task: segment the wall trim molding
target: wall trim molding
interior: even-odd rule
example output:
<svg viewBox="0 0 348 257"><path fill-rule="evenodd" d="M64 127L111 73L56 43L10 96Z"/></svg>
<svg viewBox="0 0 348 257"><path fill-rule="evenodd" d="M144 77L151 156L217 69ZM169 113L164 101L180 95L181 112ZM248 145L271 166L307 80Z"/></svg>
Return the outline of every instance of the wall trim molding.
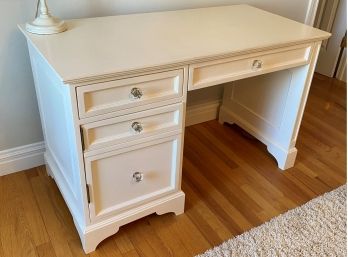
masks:
<svg viewBox="0 0 348 257"><path fill-rule="evenodd" d="M221 104L221 100L216 100L208 102L201 104L196 104L191 106L187 106L185 126L189 126L208 121L216 119L218 115L218 111Z"/></svg>
<svg viewBox="0 0 348 257"><path fill-rule="evenodd" d="M310 0L308 4L308 7L304 23L310 26L314 26L315 19L316 17L317 9L319 4L319 0Z"/></svg>
<svg viewBox="0 0 348 257"><path fill-rule="evenodd" d="M43 141L35 143L0 151L0 176L1 176L36 167L44 164L44 157L45 145Z"/></svg>

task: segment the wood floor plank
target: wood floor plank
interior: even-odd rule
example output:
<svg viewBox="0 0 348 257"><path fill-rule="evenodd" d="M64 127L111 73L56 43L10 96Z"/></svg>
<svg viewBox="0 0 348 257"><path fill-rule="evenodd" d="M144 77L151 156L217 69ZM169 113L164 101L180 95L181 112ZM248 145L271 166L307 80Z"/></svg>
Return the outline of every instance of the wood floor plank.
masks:
<svg viewBox="0 0 348 257"><path fill-rule="evenodd" d="M0 256L2 257L6 256L5 255L4 251L3 248L4 250L3 245L0 237Z"/></svg>
<svg viewBox="0 0 348 257"><path fill-rule="evenodd" d="M294 168L295 172L292 173L295 177L299 179L299 181L300 181L308 187L310 186L311 190L317 194L318 195L322 194L331 190L331 188L327 185L317 178L312 178L308 176L296 168Z"/></svg>
<svg viewBox="0 0 348 257"><path fill-rule="evenodd" d="M318 150L309 145L305 145L301 143L298 144L298 149L301 151L299 155L300 157L298 158L301 158L301 156L305 156L306 159L313 159L318 160L323 163L328 167L328 169L333 171L338 174L342 174L346 173L346 163L337 163L336 164L335 159L330 159L330 158L329 154L325 154L325 150ZM341 150L344 151L346 150Z"/></svg>
<svg viewBox="0 0 348 257"><path fill-rule="evenodd" d="M229 238L242 233L288 210L296 207L347 182L346 137L347 122L346 111L346 85L321 75L315 75L297 141L298 156L294 167L282 173L278 168L275 161L267 151L266 147L235 125L220 125L216 120L187 127L185 133L182 188L186 195L185 213L178 216L171 214L158 215L154 214L121 227L119 232L105 240L100 244L95 252L85 255L68 209L54 181L48 177L44 166L10 175L0 177L0 257L84 257L126 257L159 256L190 257L203 252Z"/></svg>
<svg viewBox="0 0 348 257"><path fill-rule="evenodd" d="M133 250L129 251L125 253L123 253L123 257L139 257L139 255L136 250Z"/></svg>
<svg viewBox="0 0 348 257"><path fill-rule="evenodd" d="M118 248L113 238L108 238L102 242L97 249L99 256L108 257L121 257L123 256L119 249Z"/></svg>
<svg viewBox="0 0 348 257"><path fill-rule="evenodd" d="M330 161L341 167L346 164L346 157L342 151L341 152L342 146L338 146L336 142L335 146L330 146L326 144L322 137L315 137L315 133L311 132L311 130L303 129L303 133L302 131L303 136L306 136L306 140L301 142L298 147L303 147L303 146L308 148L315 152L318 155L327 157L331 160Z"/></svg>
<svg viewBox="0 0 348 257"><path fill-rule="evenodd" d="M301 191L306 193L306 196L309 196L311 199L316 197L317 195L312 189L306 186L306 184L301 181L295 176L294 177L293 172L289 172L283 175L285 176L295 184L297 185L297 187L301 189Z"/></svg>
<svg viewBox="0 0 348 257"><path fill-rule="evenodd" d="M333 187L337 187L340 185L344 184L346 180L346 173L345 171L341 172L331 170L330 167L325 164L320 160L312 158L308 158L303 161L303 162L308 168L312 169L316 170L315 171L318 175L320 177Z"/></svg>
<svg viewBox="0 0 348 257"><path fill-rule="evenodd" d="M219 128L219 124L212 122L208 122L202 125L202 130L206 135L210 137L210 143L221 144L225 151L229 151L230 155L232 155L234 159L239 160L239 165L245 168L245 172L249 174L249 176L254 178L269 188L277 192L276 188L281 188L281 191L295 202L298 203L304 203L310 199L312 199L303 192L293 183L284 176L277 167L277 164L270 154L267 152L266 147L257 141L247 139L241 136L235 126L225 126L220 128L219 132L221 136L214 135L213 131ZM239 147L241 145L244 147Z"/></svg>
<svg viewBox="0 0 348 257"><path fill-rule="evenodd" d="M36 247L32 236L28 228L28 224L25 218L25 213L21 204L21 196L19 187L16 178L19 174L13 174L10 176L5 176L1 178L0 193L0 239L3 246L3 253L5 257L20 256L37 257Z"/></svg>
<svg viewBox="0 0 348 257"><path fill-rule="evenodd" d="M191 187L197 189L196 192L200 193L201 197L204 201L215 213L220 215L225 222L225 226L235 235L239 234L243 230L247 230L251 228L253 223L259 224L262 222L256 214L261 207L255 203L251 204L253 199L248 199L247 203L251 205L247 211L246 205L243 205L242 201L229 192L226 188L222 191L221 184L218 189L212 184L210 180L202 175L197 167L189 160L184 157L184 175L185 179L191 182ZM252 208L252 206L258 206L257 207Z"/></svg>
<svg viewBox="0 0 348 257"><path fill-rule="evenodd" d="M74 257L86 257L86 255L83 250L82 247L81 243L79 239L71 239L69 240L68 241L69 251L71 252ZM88 256L90 256L89 253Z"/></svg>
<svg viewBox="0 0 348 257"><path fill-rule="evenodd" d="M266 150L264 146L257 141L242 137L240 135L235 126L231 127L227 126L222 127L218 124L214 122L208 122L202 125L200 137L203 137L208 140L210 144L220 145L232 158L236 160L240 166L244 168L244 172L259 185L261 185L269 191L272 190L274 194L278 194L280 190L276 188L281 188L282 194L284 194L291 198L295 203L305 203L310 197L306 196L304 192L301 192L299 188L280 173L276 165L276 163ZM221 137L213 132L218 130ZM247 155L249 160L249 161L244 160ZM242 148L238 147L243 144Z"/></svg>
<svg viewBox="0 0 348 257"><path fill-rule="evenodd" d="M145 241L153 250L154 251L154 255L148 255L151 256L171 256L172 254L170 249L166 246L150 224L149 219L149 217L146 217L139 222L134 230L134 233L132 233L130 238L135 246L138 253L141 251L141 247L137 247L139 246L139 242L137 243L132 240L134 240L134 236L136 233L136 241L140 240L143 242Z"/></svg>
<svg viewBox="0 0 348 257"><path fill-rule="evenodd" d="M145 223L142 219L141 221L137 221L130 225L132 228L129 232L129 238L139 255L143 257L159 257L156 247L148 242L147 237L144 237L144 234L141 228L141 223Z"/></svg>
<svg viewBox="0 0 348 257"><path fill-rule="evenodd" d="M114 236L113 235L113 240L114 240L118 248L122 254L124 254L131 251L135 251L135 248L133 244L130 240L128 236L124 231L124 229L125 228L121 227L118 233Z"/></svg>
<svg viewBox="0 0 348 257"><path fill-rule="evenodd" d="M238 188L245 184L251 185L256 188L260 194L264 194L264 197L271 200L273 205L276 204L282 210L290 208L297 206L291 200L284 197L284 194L271 184L265 179L261 176L257 176L257 173L253 172L249 172L244 169L236 171L237 168L231 169L219 163L221 162L220 158L216 158L216 156L220 157L220 152L226 152L228 153L230 149L218 150L216 149L216 145L208 144L205 145L200 143L200 138L205 136L198 131L194 130L194 132L197 136L192 133L188 135L188 140L195 140L192 144L198 147L194 149L197 153L197 159L202 158L205 160L204 165L207 165L208 160L212 160L213 167L209 166L209 169L203 169L206 170L219 170L220 178L222 179L222 183L225 183L231 190L234 189L236 195L243 201L248 201L248 199L243 199L243 190L238 190ZM237 173L245 179L240 179L234 174ZM221 168L214 166L218 163ZM281 207L284 205L289 208ZM250 209L251 207L252 202L250 202ZM250 176L246 175L250 173Z"/></svg>
<svg viewBox="0 0 348 257"><path fill-rule="evenodd" d="M49 237L46 230L39 208L32 190L30 183L28 179L28 174L36 173L36 169L33 169L26 172L26 174L22 173L17 173L14 178L18 184L18 188L22 191L20 191L21 196L20 198L24 211L26 220L30 231L36 246L43 245L41 244L49 243Z"/></svg>
<svg viewBox="0 0 348 257"><path fill-rule="evenodd" d="M187 194L186 208L185 210L186 214L201 232L204 236L207 241L212 245L216 245L220 242L229 238L234 235L229 231L229 229L220 221L220 217L215 215L210 209L199 197L189 185L185 180L183 183L183 188L185 191L186 196Z"/></svg>
<svg viewBox="0 0 348 257"><path fill-rule="evenodd" d="M44 180L49 178L45 178L38 176L31 179L32 187L40 209L43 216L43 221L45 225L51 241L54 250L57 257L73 257L69 247L68 241L75 238L74 234L70 233L71 229L67 228L67 223L70 223L66 220L61 220L57 215L57 209L54 204L53 198L49 197L50 191L47 187ZM59 196L59 194L56 195Z"/></svg>
<svg viewBox="0 0 348 257"><path fill-rule="evenodd" d="M346 137L345 132L340 129L336 126L331 126L334 124L330 124L327 122L322 120L322 118L316 116L309 113L307 113L303 120L303 125L305 125L305 130L311 130L312 133L316 133L319 126L321 130L319 135L318 133L317 136L320 136L321 140L327 143L328 145L332 145L332 144L341 146L345 144L345 141Z"/></svg>
<svg viewBox="0 0 348 257"><path fill-rule="evenodd" d="M230 208L229 212L234 213L236 215L240 214L240 219L241 223L229 227L231 231L237 234L250 226L251 223L246 220L251 220L254 222L260 222L256 214L261 208L259 205L250 198L235 184L229 180L222 174L218 177L210 172L202 172L205 166L209 170L219 171L214 165L206 161L202 162L200 158L200 154L188 147L184 151L189 158L184 158L185 165L188 166L188 171L184 174L185 178L187 177L189 181L192 181L191 186L197 188L197 191L204 195L207 188L217 189L213 194L209 194L207 200L207 204L214 205L216 210L220 210L221 213L224 213L224 209ZM246 210L244 203L248 202L249 208ZM232 225L233 221L228 222Z"/></svg>
<svg viewBox="0 0 348 257"><path fill-rule="evenodd" d="M307 115L311 114L316 117L320 119L324 116L325 118L325 122L332 124L340 131L343 132L346 130L347 125L347 121L345 115L344 117L345 111L346 110L339 108L333 108L336 106L330 107L329 105L328 110L326 107L322 108L320 102L320 98L315 99L314 96L311 101L309 100L306 108L307 112L304 113L304 119L307 120Z"/></svg>
<svg viewBox="0 0 348 257"><path fill-rule="evenodd" d="M49 243L44 243L36 247L39 257L56 257L54 250L52 246L51 242L47 242Z"/></svg>
<svg viewBox="0 0 348 257"><path fill-rule="evenodd" d="M173 223L173 227L172 227L175 234L180 236L180 239L186 249L190 254L192 256L196 255L202 252L206 249L208 249L213 246L204 238L204 237L200 232L199 230L191 220L185 215L180 215L175 219L175 223Z"/></svg>
<svg viewBox="0 0 348 257"><path fill-rule="evenodd" d="M268 220L272 218L273 217L278 215L280 211L275 208L274 207L271 202L268 201L264 198L256 191L250 186L248 185L244 185L241 187L243 191L244 191L255 201L259 203L263 208L263 213L265 213L269 216L267 218Z"/></svg>
<svg viewBox="0 0 348 257"><path fill-rule="evenodd" d="M152 226L158 235L163 241L168 248L170 249L172 256L180 257L191 256L180 239L180 234L176 234L172 227L174 227L173 226L175 222L175 216L172 214L166 214L161 216L161 218L160 218L155 215L151 215L149 218L150 225Z"/></svg>
<svg viewBox="0 0 348 257"><path fill-rule="evenodd" d="M297 165L297 168L301 170L303 172L308 176L310 176L309 174L315 175L316 176L311 178L316 178L322 181L325 181L325 184L329 186L331 188L335 188L339 186L340 186L343 181L342 179L339 180L335 178L337 176L330 176L330 174L329 174L321 169L321 168L314 163L309 164L308 160L304 162L300 162L299 164L301 165ZM311 168L309 167L315 167L315 171L311 170ZM313 166L309 166L310 165L311 165Z"/></svg>
<svg viewBox="0 0 348 257"><path fill-rule="evenodd" d="M68 208L55 182L52 178L48 177L46 170L43 166L37 168L40 177L44 183L47 190L47 195L50 199L51 202L54 209L56 218L59 219L60 223L65 224L64 229L66 230L65 233L70 236L66 240L75 239L79 239L79 236L76 230L72 217Z"/></svg>

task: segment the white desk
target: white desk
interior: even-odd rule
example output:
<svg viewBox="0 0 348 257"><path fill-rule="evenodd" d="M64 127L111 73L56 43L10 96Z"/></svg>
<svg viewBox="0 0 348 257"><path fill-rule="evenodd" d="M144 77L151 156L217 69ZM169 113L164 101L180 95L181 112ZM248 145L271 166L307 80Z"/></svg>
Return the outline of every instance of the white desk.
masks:
<svg viewBox="0 0 348 257"><path fill-rule="evenodd" d="M90 252L105 238L117 232L120 226L152 213L174 212L178 215L184 211L184 194L181 190L181 173L186 97L187 91L233 81L225 86L224 97L219 116L219 122L235 122L267 145L269 151L276 159L281 170L293 166L297 152L295 145L321 41L328 38L330 34L245 5L219 7L66 21L69 31L60 34L45 36L30 35L20 26L27 39L30 53L46 146L45 157L48 171L55 180L71 212L85 251ZM248 77L254 78L246 80L240 80ZM254 76L268 73L260 77Z"/></svg>

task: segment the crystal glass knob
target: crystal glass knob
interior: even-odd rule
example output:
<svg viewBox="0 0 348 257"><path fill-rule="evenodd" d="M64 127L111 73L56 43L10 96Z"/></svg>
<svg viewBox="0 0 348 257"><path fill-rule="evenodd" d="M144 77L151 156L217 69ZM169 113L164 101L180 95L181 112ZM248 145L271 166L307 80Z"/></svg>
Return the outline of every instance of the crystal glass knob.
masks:
<svg viewBox="0 0 348 257"><path fill-rule="evenodd" d="M142 125L140 124L142 123L137 122L133 122L131 126L133 130L137 133L141 133L143 129Z"/></svg>
<svg viewBox="0 0 348 257"><path fill-rule="evenodd" d="M142 91L140 90L142 89L136 88L132 88L130 93L130 97L133 99L140 99L143 95Z"/></svg>
<svg viewBox="0 0 348 257"><path fill-rule="evenodd" d="M262 68L263 62L260 60L254 60L252 66L253 69L256 70Z"/></svg>
<svg viewBox="0 0 348 257"><path fill-rule="evenodd" d="M133 172L133 177L134 181L138 183L142 181L144 177L144 174L141 172L135 172L134 174Z"/></svg>

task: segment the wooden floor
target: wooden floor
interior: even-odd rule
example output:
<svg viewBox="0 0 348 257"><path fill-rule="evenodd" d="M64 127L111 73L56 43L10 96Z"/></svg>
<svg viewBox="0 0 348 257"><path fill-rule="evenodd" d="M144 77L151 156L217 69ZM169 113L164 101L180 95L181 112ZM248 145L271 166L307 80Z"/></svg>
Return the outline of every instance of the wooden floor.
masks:
<svg viewBox="0 0 348 257"><path fill-rule="evenodd" d="M316 74L310 94L298 140L298 157L295 167L282 173L277 169L275 160L267 153L266 147L235 126L220 126L216 120L190 127L186 129L183 171L183 190L186 194L186 213L179 216L168 214L162 216L152 215L122 227L118 233L102 242L90 256L161 256L193 256L221 243L225 240L261 224L268 220L313 198L346 183L346 85ZM67 208L53 180L46 176L44 166L31 170L0 177L0 257L29 257L33 256L66 257L84 256L78 236Z"/></svg>

